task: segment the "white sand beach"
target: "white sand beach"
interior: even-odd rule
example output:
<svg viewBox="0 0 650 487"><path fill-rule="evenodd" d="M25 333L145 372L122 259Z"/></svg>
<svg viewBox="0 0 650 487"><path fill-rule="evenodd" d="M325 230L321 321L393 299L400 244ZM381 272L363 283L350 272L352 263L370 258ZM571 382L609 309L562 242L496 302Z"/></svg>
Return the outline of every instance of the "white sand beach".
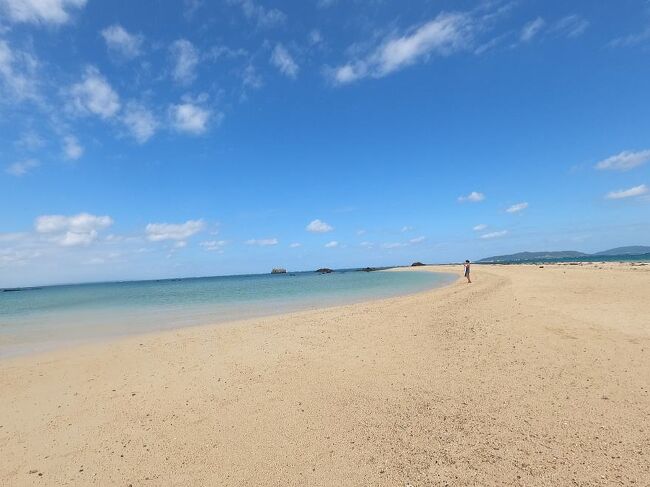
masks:
<svg viewBox="0 0 650 487"><path fill-rule="evenodd" d="M459 280L451 286L409 296L228 324L183 329L0 361L0 484L8 486L41 485L148 485L299 486L562 485L650 485L650 264L550 265L474 266L471 286L460 279L462 269L444 266L417 269L459 272Z"/></svg>

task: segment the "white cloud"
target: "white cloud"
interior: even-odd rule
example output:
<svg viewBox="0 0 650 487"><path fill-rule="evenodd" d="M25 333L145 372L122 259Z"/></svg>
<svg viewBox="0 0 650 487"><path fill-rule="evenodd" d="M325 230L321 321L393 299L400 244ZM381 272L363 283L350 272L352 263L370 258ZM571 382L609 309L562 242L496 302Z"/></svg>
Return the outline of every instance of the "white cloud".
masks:
<svg viewBox="0 0 650 487"><path fill-rule="evenodd" d="M323 37L321 33L318 29L314 29L310 31L309 36L309 42L311 45L315 45L319 44L323 41Z"/></svg>
<svg viewBox="0 0 650 487"><path fill-rule="evenodd" d="M543 18L539 17L524 25L521 32L520 36L520 40L524 42L528 42L532 40L544 27L546 23Z"/></svg>
<svg viewBox="0 0 650 487"><path fill-rule="evenodd" d="M648 187L644 184L627 189L609 192L606 196L606 199L621 199L639 196L646 195L649 191Z"/></svg>
<svg viewBox="0 0 650 487"><path fill-rule="evenodd" d="M190 103L184 103L177 105L172 105L171 109L172 123L175 129L178 131L196 135L204 133L207 129L208 122L211 115L209 111L197 105Z"/></svg>
<svg viewBox="0 0 650 487"><path fill-rule="evenodd" d="M36 76L36 71L39 63L34 56L25 51L14 49L5 41L0 39L0 87L14 100L20 101L28 99L38 100L38 82Z"/></svg>
<svg viewBox="0 0 650 487"><path fill-rule="evenodd" d="M504 230L502 231L498 231L485 234L481 235L480 239L492 239L502 237L508 234L508 230Z"/></svg>
<svg viewBox="0 0 650 487"><path fill-rule="evenodd" d="M26 174L33 169L40 165L39 161L35 159L26 159L28 160L18 161L13 163L6 168L6 173L18 177L22 176Z"/></svg>
<svg viewBox="0 0 650 487"><path fill-rule="evenodd" d="M142 53L142 49L143 37L140 35L135 35L128 32L120 24L114 24L101 31L101 34L105 41L108 49L113 52L126 59L132 59L138 56Z"/></svg>
<svg viewBox="0 0 650 487"><path fill-rule="evenodd" d="M80 233L107 228L113 224L113 219L109 216L98 216L87 213L81 213L73 216L55 215L47 215L39 216L35 222L35 228L38 233L53 233L67 230Z"/></svg>
<svg viewBox="0 0 650 487"><path fill-rule="evenodd" d="M414 228L410 226L403 226L400 231L403 233L408 232L413 230Z"/></svg>
<svg viewBox="0 0 650 487"><path fill-rule="evenodd" d="M256 3L252 0L229 0L230 5L239 5L247 18L256 22L259 27L271 27L283 24L286 20L286 14L276 8L268 9Z"/></svg>
<svg viewBox="0 0 650 487"><path fill-rule="evenodd" d="M35 228L38 233L49 236L51 240L62 246L73 246L88 245L95 241L98 236L98 232L112 225L114 220L109 216L98 216L86 213L81 213L73 216L57 215L47 215L39 216L35 222Z"/></svg>
<svg viewBox="0 0 650 487"><path fill-rule="evenodd" d="M462 203L465 202L480 202L484 200L485 199L485 195L484 194L480 192L473 191L466 196L462 196L458 197L458 201Z"/></svg>
<svg viewBox="0 0 650 487"><path fill-rule="evenodd" d="M569 15L562 18L553 25L551 30L560 35L564 35L570 38L578 37L586 31L590 24L588 21L578 15Z"/></svg>
<svg viewBox="0 0 650 487"><path fill-rule="evenodd" d="M65 158L71 160L76 160L83 156L84 148L80 144L76 137L72 136L67 136L63 138L63 153Z"/></svg>
<svg viewBox="0 0 650 487"><path fill-rule="evenodd" d="M43 254L39 251L26 249L4 248L0 248L0 267L14 265L24 265L36 258L40 257Z"/></svg>
<svg viewBox="0 0 650 487"><path fill-rule="evenodd" d="M368 231L364 229L360 229L356 231L356 235L361 236L366 234L367 232Z"/></svg>
<svg viewBox="0 0 650 487"><path fill-rule="evenodd" d="M263 85L263 81L262 77L258 74L256 69L252 64L248 64L242 71L241 74L242 82L244 87L249 87L253 89L260 89Z"/></svg>
<svg viewBox="0 0 650 487"><path fill-rule="evenodd" d="M424 242L426 239L426 237L422 236L418 236L420 237L416 237L409 240L409 243L414 244L416 244Z"/></svg>
<svg viewBox="0 0 650 487"><path fill-rule="evenodd" d="M372 242L364 241L359 244L361 247L368 248L373 248L374 246L374 244Z"/></svg>
<svg viewBox="0 0 650 487"><path fill-rule="evenodd" d="M302 244L300 243L294 242L296 243L292 243L288 246L291 248L298 248L302 246Z"/></svg>
<svg viewBox="0 0 650 487"><path fill-rule="evenodd" d="M86 68L83 80L79 83L73 85L70 90L71 102L73 108L78 112L84 114L90 113L105 119L111 118L117 114L121 107L120 101L118 95L107 81L95 67L91 66Z"/></svg>
<svg viewBox="0 0 650 487"><path fill-rule="evenodd" d="M129 103L122 117L123 122L135 140L141 144L147 142L155 133L158 127L158 122L152 113L146 108L136 103Z"/></svg>
<svg viewBox="0 0 650 487"><path fill-rule="evenodd" d="M197 50L191 42L185 39L178 39L170 47L170 51L174 65L172 69L172 76L174 80L180 84L186 85L191 83L196 77L196 70L199 60L199 55Z"/></svg>
<svg viewBox="0 0 650 487"><path fill-rule="evenodd" d="M199 244L204 250L214 252L223 253L223 249L226 245L228 241L222 240L213 240L209 241L204 241Z"/></svg>
<svg viewBox="0 0 650 487"><path fill-rule="evenodd" d="M145 230L148 240L153 241L163 241L168 240L183 241L203 230L205 225L203 220L189 220L181 224L157 223L148 223Z"/></svg>
<svg viewBox="0 0 650 487"><path fill-rule="evenodd" d="M274 246L278 244L279 242L277 238L267 238L265 239L250 239L245 242L247 245L266 246Z"/></svg>
<svg viewBox="0 0 650 487"><path fill-rule="evenodd" d="M339 246L339 242L337 241L330 241L323 246L326 248L335 248Z"/></svg>
<svg viewBox="0 0 650 487"><path fill-rule="evenodd" d="M22 22L50 24L62 24L67 23L70 19L70 11L83 8L88 0L0 0L0 10L5 11L9 19L15 22Z"/></svg>
<svg viewBox="0 0 650 487"><path fill-rule="evenodd" d="M365 77L380 78L434 55L444 56L468 47L471 42L472 32L472 22L469 15L457 13L441 13L434 19L416 28L410 28L405 35L387 39L364 58L353 61L335 68L329 72L336 84L346 84Z"/></svg>
<svg viewBox="0 0 650 487"><path fill-rule="evenodd" d="M609 44L610 47L626 47L638 45L650 40L650 26L647 26L645 29L638 33L632 34L614 39Z"/></svg>
<svg viewBox="0 0 650 487"><path fill-rule="evenodd" d="M475 231L480 231L484 230L489 226L485 224L479 224L473 227L474 232Z"/></svg>
<svg viewBox="0 0 650 487"><path fill-rule="evenodd" d="M33 151L39 149L45 145L45 141L36 133L32 131L27 132L22 134L19 139L15 142L16 146L26 150Z"/></svg>
<svg viewBox="0 0 650 487"><path fill-rule="evenodd" d="M597 163L595 167L600 170L613 170L626 171L642 165L650 161L650 150L644 150L640 151L624 151L616 155L612 156Z"/></svg>
<svg viewBox="0 0 650 487"><path fill-rule="evenodd" d="M286 48L281 44L277 44L274 49L271 56L271 63L283 74L291 78L296 78L299 71L299 67L294 60Z"/></svg>
<svg viewBox="0 0 650 487"><path fill-rule="evenodd" d="M324 222L319 219L315 219L306 226L306 230L313 233L325 233L333 231L334 227L325 222Z"/></svg>
<svg viewBox="0 0 650 487"><path fill-rule="evenodd" d="M517 213L522 211L528 208L529 204L527 202L523 202L521 203L515 204L506 209L506 212L511 213Z"/></svg>
<svg viewBox="0 0 650 487"><path fill-rule="evenodd" d="M396 242L392 243L385 243L381 245L382 248L387 249L392 249L405 247L408 245L405 243L399 242Z"/></svg>

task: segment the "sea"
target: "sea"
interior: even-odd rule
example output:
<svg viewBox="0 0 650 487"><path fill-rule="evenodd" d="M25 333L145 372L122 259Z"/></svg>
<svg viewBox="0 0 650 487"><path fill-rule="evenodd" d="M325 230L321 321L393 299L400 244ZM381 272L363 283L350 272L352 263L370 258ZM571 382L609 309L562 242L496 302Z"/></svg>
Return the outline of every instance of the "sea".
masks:
<svg viewBox="0 0 650 487"><path fill-rule="evenodd" d="M415 293L450 283L457 279L457 274L422 272L390 272L380 271L366 272L354 269L345 269L326 274L311 272L190 278L140 281L95 283L12 289L3 289L0 293L0 358L37 352L110 338L197 325L218 323L303 310L347 304Z"/></svg>

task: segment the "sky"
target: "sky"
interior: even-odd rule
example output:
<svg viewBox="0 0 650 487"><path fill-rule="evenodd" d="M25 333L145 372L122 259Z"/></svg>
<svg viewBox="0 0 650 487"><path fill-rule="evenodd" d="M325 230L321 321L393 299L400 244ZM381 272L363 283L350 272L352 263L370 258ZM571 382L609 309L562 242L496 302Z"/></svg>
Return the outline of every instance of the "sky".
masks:
<svg viewBox="0 0 650 487"><path fill-rule="evenodd" d="M617 2L524 0L282 0L138 0L0 0L0 287L77 282L269 272L274 267L301 270L460 261L519 251L562 250L597 251L624 245L650 245L650 1L622 0Z"/></svg>

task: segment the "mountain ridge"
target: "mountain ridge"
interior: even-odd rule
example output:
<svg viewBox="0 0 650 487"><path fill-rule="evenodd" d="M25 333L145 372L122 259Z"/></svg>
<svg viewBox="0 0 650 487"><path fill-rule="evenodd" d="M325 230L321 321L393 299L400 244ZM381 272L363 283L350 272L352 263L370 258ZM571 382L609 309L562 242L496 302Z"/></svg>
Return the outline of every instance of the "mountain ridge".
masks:
<svg viewBox="0 0 650 487"><path fill-rule="evenodd" d="M477 263L512 262L518 262L535 260L554 259L589 257L607 257L618 256L641 255L650 254L650 246L624 246L610 249L595 253L587 253L569 250L563 251L518 252L518 253L494 256L489 257L478 260Z"/></svg>

